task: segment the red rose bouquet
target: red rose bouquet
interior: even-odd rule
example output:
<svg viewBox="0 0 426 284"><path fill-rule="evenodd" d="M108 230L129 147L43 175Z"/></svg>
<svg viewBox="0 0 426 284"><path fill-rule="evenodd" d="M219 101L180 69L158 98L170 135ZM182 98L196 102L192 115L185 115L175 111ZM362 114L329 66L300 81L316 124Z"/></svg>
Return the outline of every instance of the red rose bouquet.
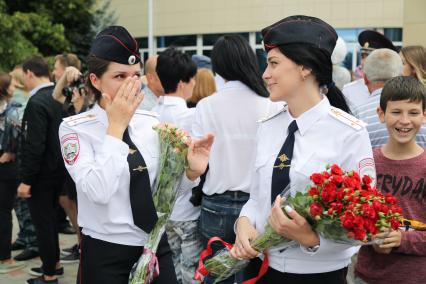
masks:
<svg viewBox="0 0 426 284"><path fill-rule="evenodd" d="M374 234L392 229L398 229L402 220L402 210L396 203L396 199L389 194L384 195L371 186L372 180L369 176L360 177L356 171L345 172L337 165L327 166L326 170L320 173L315 173L310 176L311 183L306 192L297 192L294 196L288 197L284 204L281 205L285 214L284 205L290 205L301 215L306 218L316 232L324 237L336 241L356 245L372 244ZM227 278L241 269L247 264L247 260L239 260L231 257L227 248L225 248L212 258L206 261L205 268L201 259L198 272L204 275L208 273L215 277L217 282ZM264 232L251 242L251 247L260 252L278 245L293 245L294 241L284 238L273 230L271 226L267 224Z"/></svg>

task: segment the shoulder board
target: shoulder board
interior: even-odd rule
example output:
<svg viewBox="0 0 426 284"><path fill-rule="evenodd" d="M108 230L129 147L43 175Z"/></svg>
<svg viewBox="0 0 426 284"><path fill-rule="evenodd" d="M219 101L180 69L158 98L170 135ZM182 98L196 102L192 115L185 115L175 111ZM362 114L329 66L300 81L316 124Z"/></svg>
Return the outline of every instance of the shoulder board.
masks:
<svg viewBox="0 0 426 284"><path fill-rule="evenodd" d="M343 88L345 88L358 85L362 82L360 80L362 79L358 79L358 80L353 81L346 84L345 84Z"/></svg>
<svg viewBox="0 0 426 284"><path fill-rule="evenodd" d="M97 117L95 113L91 112L86 112L72 116L64 118L63 121L66 122L68 126L74 126L85 122L92 121L96 121L97 119Z"/></svg>
<svg viewBox="0 0 426 284"><path fill-rule="evenodd" d="M287 111L287 104L284 104L282 108L277 112L271 115L270 115L258 120L257 122L260 123L262 123L267 121Z"/></svg>
<svg viewBox="0 0 426 284"><path fill-rule="evenodd" d="M159 114L157 112L151 111L143 110L137 109L139 110L136 110L135 114L144 115L145 115L157 118L158 116L159 118Z"/></svg>
<svg viewBox="0 0 426 284"><path fill-rule="evenodd" d="M329 114L333 117L347 125L357 130L359 130L368 125L364 122L345 112L339 109L334 107L330 107L330 109Z"/></svg>

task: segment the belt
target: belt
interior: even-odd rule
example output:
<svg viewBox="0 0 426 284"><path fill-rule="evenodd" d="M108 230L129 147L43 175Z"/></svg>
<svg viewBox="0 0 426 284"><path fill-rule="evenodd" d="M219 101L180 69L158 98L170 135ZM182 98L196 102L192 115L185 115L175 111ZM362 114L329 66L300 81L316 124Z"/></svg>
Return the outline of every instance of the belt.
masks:
<svg viewBox="0 0 426 284"><path fill-rule="evenodd" d="M214 194L210 195L210 197L221 196L223 195L232 197L237 199L238 198L245 197L249 197L249 193L248 193L241 191L225 191L225 192L218 194Z"/></svg>

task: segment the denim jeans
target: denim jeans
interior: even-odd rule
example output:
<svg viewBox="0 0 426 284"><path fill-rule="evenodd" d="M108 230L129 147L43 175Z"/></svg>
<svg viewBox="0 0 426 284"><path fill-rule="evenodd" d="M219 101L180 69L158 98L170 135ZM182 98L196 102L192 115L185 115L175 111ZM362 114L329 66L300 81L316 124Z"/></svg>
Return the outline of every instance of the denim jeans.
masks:
<svg viewBox="0 0 426 284"><path fill-rule="evenodd" d="M243 205L247 202L249 195L244 195L232 196L224 194L221 195L203 196L201 205L200 224L199 223L202 242L205 248L209 239L216 236L219 237L226 242L233 244L235 241L234 224L239 215ZM238 273L231 277L219 283L241 283L243 274L242 273ZM213 255L218 251L225 247L219 242L214 242L211 246ZM209 284L214 282L214 278L208 274L204 279L204 283Z"/></svg>

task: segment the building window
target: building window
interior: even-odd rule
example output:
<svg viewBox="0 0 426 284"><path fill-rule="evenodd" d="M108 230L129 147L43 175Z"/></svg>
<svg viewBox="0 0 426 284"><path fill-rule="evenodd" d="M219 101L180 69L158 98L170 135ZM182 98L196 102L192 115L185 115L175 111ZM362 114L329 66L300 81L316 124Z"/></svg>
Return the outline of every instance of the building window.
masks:
<svg viewBox="0 0 426 284"><path fill-rule="evenodd" d="M225 35L236 34L240 35L246 39L247 40L249 40L249 34L248 32L246 33L236 33L218 34L204 34L203 37L203 45L206 46L213 46L218 39L222 36Z"/></svg>
<svg viewBox="0 0 426 284"><path fill-rule="evenodd" d="M402 28L384 28L384 35L389 39L394 42L398 42L402 41Z"/></svg>
<svg viewBox="0 0 426 284"><path fill-rule="evenodd" d="M166 48L170 46L182 47L189 46L196 46L196 35L182 35L178 36L163 36L157 37L157 48Z"/></svg>

